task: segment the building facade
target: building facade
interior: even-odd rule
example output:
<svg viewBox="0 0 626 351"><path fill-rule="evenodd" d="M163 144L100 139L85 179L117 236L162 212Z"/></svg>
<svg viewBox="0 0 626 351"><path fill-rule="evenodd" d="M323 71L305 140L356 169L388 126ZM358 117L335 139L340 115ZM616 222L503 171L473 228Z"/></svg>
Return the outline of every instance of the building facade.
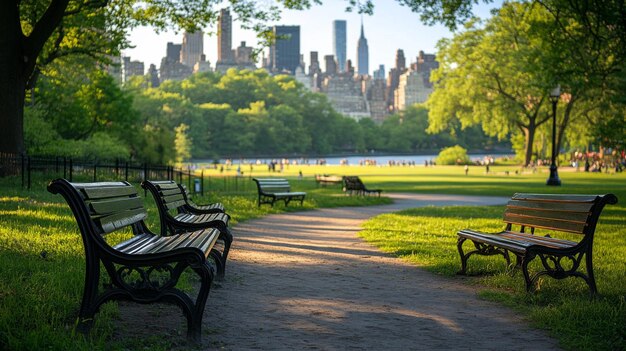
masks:
<svg viewBox="0 0 626 351"><path fill-rule="evenodd" d="M269 65L268 69L272 72L287 72L291 74L294 74L297 67L300 66L300 26L274 26L272 30L277 39L275 41L270 47L269 61Z"/></svg>
<svg viewBox="0 0 626 351"><path fill-rule="evenodd" d="M224 63L230 63L234 62L232 47L232 18L228 9L222 9L219 16L218 21L218 54L217 65Z"/></svg>
<svg viewBox="0 0 626 351"><path fill-rule="evenodd" d="M345 68L347 57L347 22L344 20L334 20L333 23L333 46L334 52L333 52L338 64L338 72L345 72Z"/></svg>
<svg viewBox="0 0 626 351"><path fill-rule="evenodd" d="M203 33L200 31L192 33L185 32L183 38L182 46L181 49L180 62L188 67L193 68L197 62L200 62L203 54Z"/></svg>

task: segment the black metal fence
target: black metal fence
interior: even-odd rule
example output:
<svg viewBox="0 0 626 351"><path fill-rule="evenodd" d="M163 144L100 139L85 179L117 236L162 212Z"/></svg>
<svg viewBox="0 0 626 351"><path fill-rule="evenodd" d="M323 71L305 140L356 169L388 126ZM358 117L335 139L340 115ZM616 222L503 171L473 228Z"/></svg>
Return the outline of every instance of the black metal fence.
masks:
<svg viewBox="0 0 626 351"><path fill-rule="evenodd" d="M172 179L181 183L185 182L192 191L204 192L204 171L200 175L199 179L191 169L182 169L171 166L155 165L119 160L104 162L64 157L34 156L0 153L0 177L12 177L21 180L21 186L30 189L35 175L43 175L49 179L62 177L71 181L77 180L82 181L124 180L131 182L140 182L146 179ZM192 182L198 182L200 186L192 186Z"/></svg>

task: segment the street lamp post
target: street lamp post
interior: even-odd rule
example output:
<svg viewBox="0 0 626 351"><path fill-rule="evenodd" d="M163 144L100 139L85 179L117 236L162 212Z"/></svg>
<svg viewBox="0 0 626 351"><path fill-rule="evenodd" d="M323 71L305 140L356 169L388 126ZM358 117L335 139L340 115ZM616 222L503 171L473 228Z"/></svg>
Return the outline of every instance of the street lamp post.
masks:
<svg viewBox="0 0 626 351"><path fill-rule="evenodd" d="M561 181L558 176L556 161L556 114L557 104L561 94L560 89L560 84L550 93L550 100L552 104L553 115L552 132L552 152L550 170L550 174L546 184L553 186L561 186Z"/></svg>

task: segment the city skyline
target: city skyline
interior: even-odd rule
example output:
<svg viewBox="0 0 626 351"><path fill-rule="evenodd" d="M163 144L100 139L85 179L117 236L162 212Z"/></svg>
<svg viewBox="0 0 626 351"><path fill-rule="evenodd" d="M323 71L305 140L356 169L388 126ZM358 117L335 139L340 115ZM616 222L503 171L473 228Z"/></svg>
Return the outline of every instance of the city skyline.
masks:
<svg viewBox="0 0 626 351"><path fill-rule="evenodd" d="M394 67L396 49L403 49L407 58L407 64L414 61L420 50L429 53L436 53L436 43L442 38L452 38L452 33L441 25L427 26L419 22L419 16L396 2L386 2L384 6L377 6L372 17L344 11L346 3L342 1L328 2L305 11L284 11L281 20L267 25L293 25L300 26L300 52L304 57L305 67L310 66L309 53L316 50L321 57L334 54L333 41L333 20L343 20L347 21L347 59L356 62L357 43L360 32L361 16L364 24L369 45L369 67L377 67L382 64L386 67ZM131 32L129 39L136 48L124 50L123 55L145 63L146 68L152 63L158 66L161 58L165 56L167 42L182 43L182 33L164 32L157 34L152 28L142 27ZM214 68L218 57L217 35L204 35L204 54ZM242 30L233 16L233 24L232 43L245 41L252 46L257 46L257 41L253 32ZM497 0L495 4L477 6L476 14L484 18L489 15L489 9L500 6L501 2ZM204 28L214 33L218 32L216 23L212 28ZM265 51L267 56L269 51L266 47Z"/></svg>

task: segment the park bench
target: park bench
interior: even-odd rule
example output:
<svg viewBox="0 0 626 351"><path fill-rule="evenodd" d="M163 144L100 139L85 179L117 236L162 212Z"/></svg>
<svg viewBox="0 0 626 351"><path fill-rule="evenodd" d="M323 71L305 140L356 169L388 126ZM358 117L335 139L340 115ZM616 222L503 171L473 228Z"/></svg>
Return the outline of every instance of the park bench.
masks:
<svg viewBox="0 0 626 351"><path fill-rule="evenodd" d="M323 175L315 174L315 179L318 185L326 186L325 185L341 184L343 180L342 177L338 176L328 175Z"/></svg>
<svg viewBox="0 0 626 351"><path fill-rule="evenodd" d="M274 203L279 200L283 200L286 207L291 200L299 200L301 205L302 205L307 192L292 192L289 183L286 179L273 178L263 179L252 179L256 182L258 193L258 204L259 208L263 204L269 204L273 207Z"/></svg>
<svg viewBox="0 0 626 351"><path fill-rule="evenodd" d="M376 193L379 197L382 191L381 189L368 189L361 180L358 176L344 176L343 179L344 186L343 187L343 191L350 195L356 194L357 195L368 195L374 193Z"/></svg>
<svg viewBox="0 0 626 351"><path fill-rule="evenodd" d="M218 274L221 278L224 274L224 268L233 238L228 227L230 216L223 212L205 212L188 205L183 189L175 182L170 180L158 181L145 180L141 183L141 187L149 191L152 195L154 199L159 213L160 223L160 233L164 236L178 234L208 228L216 228L220 233L219 239L223 246L222 269L218 270Z"/></svg>
<svg viewBox="0 0 626 351"><path fill-rule="evenodd" d="M502 255L510 266L509 252L516 256L516 266L522 268L527 291L533 291L537 279L545 274L556 279L563 279L569 277L579 277L585 280L592 294L598 293L593 272L592 259L593 238L597 222L605 204L617 204L617 198L614 194L598 195L562 195L528 194L516 193L506 205L503 219L506 224L504 231L491 234L468 229L459 230L457 247L461 258L461 269L458 274L466 274L468 258L473 254L488 255ZM528 270L529 263L536 257L540 258L542 268L531 277ZM579 241L572 241L555 237L559 234L570 233L583 235ZM463 252L463 243L469 239L473 244L474 250L467 253ZM586 267L586 274L578 271L584 260ZM520 228L516 231L512 230L514 225Z"/></svg>
<svg viewBox="0 0 626 351"><path fill-rule="evenodd" d="M187 336L194 341L200 341L203 312L214 275L213 265L222 265L221 256L214 248L220 231L210 228L174 236L160 236L149 231L144 222L147 213L142 200L133 186L126 182L71 183L63 179L57 179L48 184L48 191L54 194L62 194L71 209L81 232L85 253L86 268L84 288L77 329L82 332L88 332L92 325L94 316L105 302L113 300L129 300L141 303L167 302L180 306L187 319L188 327ZM176 287L181 274L189 267L200 277L201 286L194 302L188 294ZM111 246L105 238L106 234L124 230L133 234L131 238ZM101 263L108 274L109 281L100 283Z"/></svg>

